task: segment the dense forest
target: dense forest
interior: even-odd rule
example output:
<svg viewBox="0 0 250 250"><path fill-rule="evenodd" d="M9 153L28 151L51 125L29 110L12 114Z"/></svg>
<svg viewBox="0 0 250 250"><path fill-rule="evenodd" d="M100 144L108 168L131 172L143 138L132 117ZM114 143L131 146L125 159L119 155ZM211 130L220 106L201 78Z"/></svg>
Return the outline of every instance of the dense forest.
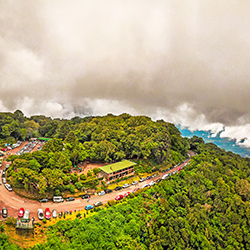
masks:
<svg viewBox="0 0 250 250"><path fill-rule="evenodd" d="M83 249L87 250L102 249L148 249L152 250L171 249L250 249L250 160L219 148L213 144L205 144L201 138L195 137L189 140L190 147L199 154L193 157L190 164L185 169L154 186L145 190L141 190L125 200L119 201L116 205L112 202L104 208L98 208L98 212L87 218L70 221L62 220L48 230L48 243L34 246L31 250L50 249ZM20 249L11 244L3 232L1 236L0 249Z"/></svg>
<svg viewBox="0 0 250 250"><path fill-rule="evenodd" d="M13 113L0 113L0 137L3 142L21 139L29 139L35 137L43 136L53 138L45 144L42 150L21 155L12 155L7 159L12 163L8 173L8 181L15 188L23 189L27 192L33 193L37 198L42 197L46 194L50 196L54 194L58 195L65 191L75 192L87 188L95 188L101 180L96 177L97 171L90 173L87 177L83 174L79 177L75 174L70 173L72 167L86 160L93 162L101 162L106 163L118 161L125 159L131 159L139 163L136 167L136 173L149 172L149 173L165 164L174 164L183 161L187 156L189 145L188 139L182 138L179 131L173 124L162 121L152 121L149 117L143 116L133 116L126 114L115 116L110 114L103 117L84 117L86 118L75 117L70 120L58 119L53 119L43 116L33 116L29 118L25 117L21 111L18 110Z"/></svg>

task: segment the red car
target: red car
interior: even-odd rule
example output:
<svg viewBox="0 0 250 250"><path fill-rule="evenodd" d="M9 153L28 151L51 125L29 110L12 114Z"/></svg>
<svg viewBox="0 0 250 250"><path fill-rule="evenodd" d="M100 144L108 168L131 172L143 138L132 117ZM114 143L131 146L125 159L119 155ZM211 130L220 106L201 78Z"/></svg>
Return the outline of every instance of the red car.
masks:
<svg viewBox="0 0 250 250"><path fill-rule="evenodd" d="M124 197L125 197L129 196L130 192L126 192L124 195Z"/></svg>
<svg viewBox="0 0 250 250"><path fill-rule="evenodd" d="M24 208L20 208L19 212L18 213L18 217L21 217L19 218L23 217L24 213Z"/></svg>
<svg viewBox="0 0 250 250"><path fill-rule="evenodd" d="M134 193L139 190L139 188L135 188L132 192Z"/></svg>
<svg viewBox="0 0 250 250"><path fill-rule="evenodd" d="M49 220L51 217L51 212L48 207L47 209L46 207L45 212L45 218Z"/></svg>
<svg viewBox="0 0 250 250"><path fill-rule="evenodd" d="M179 171L183 168L179 167L178 170Z"/></svg>
<svg viewBox="0 0 250 250"><path fill-rule="evenodd" d="M123 199L124 196L122 195L118 195L115 199L115 200L119 200Z"/></svg>

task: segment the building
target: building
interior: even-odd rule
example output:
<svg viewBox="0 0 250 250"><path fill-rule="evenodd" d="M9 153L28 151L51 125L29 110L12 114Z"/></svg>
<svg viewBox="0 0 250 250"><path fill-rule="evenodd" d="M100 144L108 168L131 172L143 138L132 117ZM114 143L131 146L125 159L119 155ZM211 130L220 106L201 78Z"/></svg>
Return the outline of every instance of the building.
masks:
<svg viewBox="0 0 250 250"><path fill-rule="evenodd" d="M34 229L34 220L29 220L31 219L26 220L18 218L16 221L16 229Z"/></svg>
<svg viewBox="0 0 250 250"><path fill-rule="evenodd" d="M109 181L126 176L126 175L130 175L134 174L134 166L137 164L128 160L123 160L123 161L107 165L99 168L100 170L100 174Z"/></svg>

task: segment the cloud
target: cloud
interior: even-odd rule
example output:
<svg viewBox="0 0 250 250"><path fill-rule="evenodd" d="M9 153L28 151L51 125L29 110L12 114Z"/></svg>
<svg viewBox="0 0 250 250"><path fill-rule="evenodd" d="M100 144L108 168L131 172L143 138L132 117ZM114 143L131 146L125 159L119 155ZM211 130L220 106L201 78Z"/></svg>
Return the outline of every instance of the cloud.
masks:
<svg viewBox="0 0 250 250"><path fill-rule="evenodd" d="M248 147L250 147L250 139L248 136L250 133L250 124L246 124L248 125L234 126L229 126L225 128L225 129L220 135L221 138L228 138L235 139L237 144L241 146Z"/></svg>
<svg viewBox="0 0 250 250"><path fill-rule="evenodd" d="M198 1L144 0L89 0L85 1L75 0L60 0L14 1L7 0L0 3L1 12L0 41L0 71L1 111L22 109L26 115L43 114L55 117L70 117L76 115L100 115L112 112L116 114L127 112L134 114L146 114L156 119L161 118L195 129L211 130L214 136L225 127L224 136L233 133L240 140L249 134L238 135L233 128L245 128L244 133L248 132L250 97L249 72L250 56L250 2L246 0L232 1L224 0L220 1L210 0ZM240 144L247 145L248 138Z"/></svg>

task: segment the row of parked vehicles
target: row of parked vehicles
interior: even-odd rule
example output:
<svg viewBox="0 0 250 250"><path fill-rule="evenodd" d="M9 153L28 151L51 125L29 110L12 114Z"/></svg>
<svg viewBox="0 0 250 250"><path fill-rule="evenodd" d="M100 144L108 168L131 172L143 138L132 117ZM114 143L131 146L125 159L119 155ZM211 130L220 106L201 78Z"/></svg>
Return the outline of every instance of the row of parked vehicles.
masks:
<svg viewBox="0 0 250 250"><path fill-rule="evenodd" d="M28 142L23 148L18 151L15 155L22 155L24 153L30 153L36 146L38 142L34 141L32 142Z"/></svg>
<svg viewBox="0 0 250 250"><path fill-rule="evenodd" d="M2 183L0 182L1 185L3 183L8 191L12 191L12 189L11 185L7 183L6 178L6 173L8 169L10 166L10 164L7 164L5 168L3 169L2 176Z"/></svg>
<svg viewBox="0 0 250 250"><path fill-rule="evenodd" d="M38 209L38 218L41 220L45 218L46 219L61 217L63 213L61 213L57 214L57 212L54 208L51 213L50 208L46 208L44 212L42 209ZM166 174L156 180L149 183L143 185L139 188L140 187L136 188L131 192L134 193L140 189L147 187L153 186L154 184L166 179L170 176L174 174L175 174L189 163L185 163L185 164L173 172L169 173ZM60 202L69 201L73 201L76 199L73 197L69 197L64 200L62 196L54 196L52 201L56 203ZM18 213L18 217L21 218L28 220L30 214L29 210L25 210L21 208ZM99 202L96 202L92 205L87 205L85 206L85 210L90 210L96 207L103 205L102 201L97 201ZM146 177L147 178L141 178L138 183L138 181L134 181L131 185L135 185L136 186L139 182L143 182L152 178L156 177L158 176L154 174L154 175ZM125 194L120 194L116 196L115 200L120 200L130 195L130 192L126 192ZM130 187L130 184L127 183L122 186L117 186L114 190L117 191ZM8 214L7 208L3 208L2 211L2 216L3 218L7 218ZM105 191L102 191L97 194L101 195L105 195L104 194L113 192L114 191L110 189L106 189ZM86 194L81 196L82 199L90 199L90 194ZM39 201L42 202L48 202L48 198L44 198ZM5 174L7 169L8 169L9 165L7 165L3 173ZM166 169L168 170L163 170L162 173L164 173L171 169Z"/></svg>
<svg viewBox="0 0 250 250"><path fill-rule="evenodd" d="M130 187L132 185L137 185L138 183L138 181L134 181L134 182L131 183L131 185L127 183L122 186L118 186L113 190L117 191ZM113 192L114 191L110 189L106 189L106 190L101 191L97 194L100 196L105 195L105 194ZM154 175L146 177L147 178L142 178L139 180L139 182L143 182L152 178L153 178L157 176L155 173ZM148 185L150 184L146 184L144 185Z"/></svg>
<svg viewBox="0 0 250 250"><path fill-rule="evenodd" d="M73 197L68 197L64 199L62 196L54 196L53 198L53 202L56 203L60 203L66 201L66 202L73 201L76 199ZM47 198L42 198L44 199L40 199L39 202L41 203L45 203L49 201ZM82 195L81 198L84 199L89 199L90 197L90 195L88 194L84 194L86 195Z"/></svg>
<svg viewBox="0 0 250 250"><path fill-rule="evenodd" d="M5 152L13 149L20 146L22 143L21 141L17 141L17 142L11 145L7 146L6 147L1 149L4 153Z"/></svg>

